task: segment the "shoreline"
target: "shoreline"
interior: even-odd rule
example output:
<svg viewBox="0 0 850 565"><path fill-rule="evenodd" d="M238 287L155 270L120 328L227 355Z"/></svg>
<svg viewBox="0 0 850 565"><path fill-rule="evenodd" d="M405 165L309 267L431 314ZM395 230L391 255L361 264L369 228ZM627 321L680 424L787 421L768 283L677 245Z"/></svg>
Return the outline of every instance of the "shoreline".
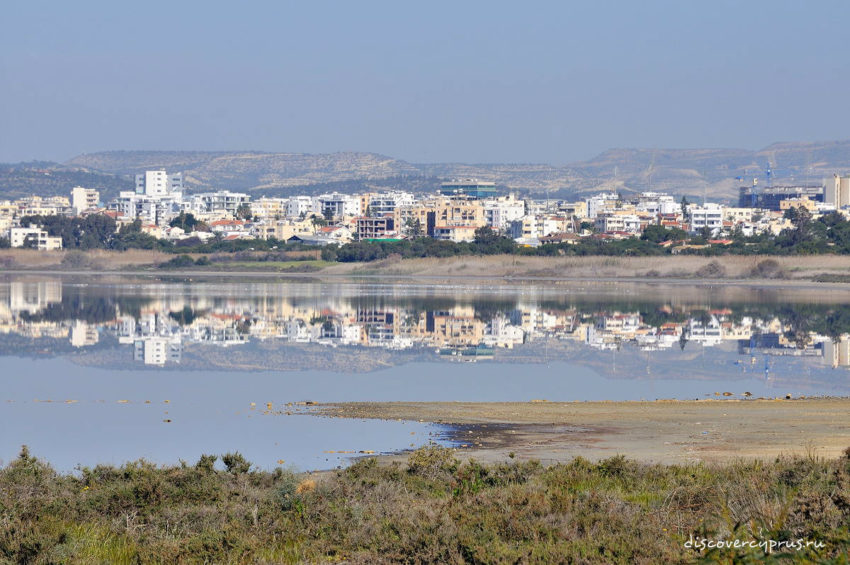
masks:
<svg viewBox="0 0 850 565"><path fill-rule="evenodd" d="M569 283L644 284L658 286L674 286L693 285L704 287L804 288L850 290L850 282L825 282L808 279L738 278L708 279L696 277L627 277L605 276L601 277L583 276L485 275L467 275L455 274L445 275L353 273L329 273L320 271L300 272L282 272L243 270L221 271L183 270L61 270L35 269L0 269L0 276L24 276L28 275L70 277L112 277L121 276L157 279L176 278L200 279L233 278L287 279L300 280L306 279L338 281L377 280L387 283L417 281L426 281L434 285L444 282L475 282L507 284L560 282Z"/></svg>
<svg viewBox="0 0 850 565"><path fill-rule="evenodd" d="M455 444L461 457L488 463L532 459L547 463L563 462L580 456L594 461L620 454L640 462L669 464L701 462L719 463L743 459L771 459L785 455L812 456L827 458L838 457L850 444L850 397L820 397L793 400L777 399L672 400L605 402L362 402L320 404L309 413L314 416L337 418L398 420L423 422L447 427L441 439ZM406 454L382 455L385 461L402 461Z"/></svg>

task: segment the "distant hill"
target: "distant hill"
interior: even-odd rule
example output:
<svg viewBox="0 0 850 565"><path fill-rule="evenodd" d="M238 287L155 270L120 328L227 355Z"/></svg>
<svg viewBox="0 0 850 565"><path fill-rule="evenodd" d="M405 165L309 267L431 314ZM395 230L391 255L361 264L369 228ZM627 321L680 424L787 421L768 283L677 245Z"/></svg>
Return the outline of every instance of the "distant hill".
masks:
<svg viewBox="0 0 850 565"><path fill-rule="evenodd" d="M107 200L117 195L120 190L132 190L135 184L129 176L106 173L78 167L72 167L50 162L33 162L14 164L0 164L0 199L15 199L31 195L44 196L70 196L70 191L75 185L99 189L102 200Z"/></svg>
<svg viewBox="0 0 850 565"><path fill-rule="evenodd" d="M611 149L589 160L562 166L543 164L480 164L446 163L417 164L374 153L352 152L324 154L250 152L150 151L112 151L80 155L61 165L48 164L43 167L53 175L52 184L34 172L22 172L27 166L17 165L16 180L0 170L0 197L7 198L25 189L28 181L42 191L51 186L65 187L75 175L92 175L89 182L73 182L85 186L101 184L109 195L120 186L131 186L131 175L148 169L162 167L172 171L183 171L186 185L191 190L229 189L270 196L335 190L346 192L400 188L418 191L435 191L441 179L456 177L475 177L496 182L500 187L534 195L568 198L602 190L637 191L653 190L721 200L735 200L740 183L735 177L759 177L762 185L767 162L773 167L775 183L817 183L836 172L850 172L850 141L807 143L777 143L756 151L743 149Z"/></svg>

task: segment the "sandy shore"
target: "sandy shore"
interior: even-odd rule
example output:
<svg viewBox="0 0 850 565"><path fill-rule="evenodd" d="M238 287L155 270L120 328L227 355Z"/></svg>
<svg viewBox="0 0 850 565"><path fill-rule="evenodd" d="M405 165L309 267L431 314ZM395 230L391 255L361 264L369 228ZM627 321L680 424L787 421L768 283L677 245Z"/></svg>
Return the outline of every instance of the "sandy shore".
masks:
<svg viewBox="0 0 850 565"><path fill-rule="evenodd" d="M594 460L621 454L636 460L661 463L718 462L742 458L770 459L783 454L835 458L850 445L850 399L662 401L649 402L413 403L347 403L322 405L314 412L324 416L349 418L412 420L446 425L448 438L463 444L460 454L487 462L506 460L512 452L517 459L537 459L547 463L567 460L578 455Z"/></svg>

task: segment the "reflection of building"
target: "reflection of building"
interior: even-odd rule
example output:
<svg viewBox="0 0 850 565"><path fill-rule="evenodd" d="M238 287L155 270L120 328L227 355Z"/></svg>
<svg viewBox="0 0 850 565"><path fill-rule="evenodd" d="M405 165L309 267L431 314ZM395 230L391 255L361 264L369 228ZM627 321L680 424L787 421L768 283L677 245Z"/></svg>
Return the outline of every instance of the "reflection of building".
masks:
<svg viewBox="0 0 850 565"><path fill-rule="evenodd" d="M99 335L96 327L81 320L75 320L70 331L70 342L73 347L84 347L94 345L98 343Z"/></svg>
<svg viewBox="0 0 850 565"><path fill-rule="evenodd" d="M844 333L836 343L830 337L822 342L824 363L834 368L841 367L846 367L850 366L850 335Z"/></svg>
<svg viewBox="0 0 850 565"><path fill-rule="evenodd" d="M60 282L56 281L22 282L10 282L9 289L9 306L11 311L16 314L22 312L26 312L30 314L35 314L50 304L61 303L62 299L62 287Z"/></svg>
<svg viewBox="0 0 850 565"><path fill-rule="evenodd" d="M182 345L180 335L170 336L171 337L149 336L137 338L134 342L134 360L142 362L147 365L163 365L167 362L180 363L182 354Z"/></svg>
<svg viewBox="0 0 850 565"><path fill-rule="evenodd" d="M154 366L181 362L183 349L193 344L226 347L267 340L332 347L369 347L395 351L416 348L420 353L458 360L478 360L514 355L506 351L539 340L570 340L601 350L676 351L687 346L716 347L728 352L736 340L739 353L750 359L774 357L818 357L825 366L850 368L850 334L844 334L835 342L823 335L802 331L786 318L758 317L747 311L689 306L662 305L651 311L600 310L600 305L550 304L525 296L507 302L499 298L468 302L464 298L426 295L401 298L398 289L380 286L376 294L363 294L359 286L353 290L340 287L320 295L287 291L261 292L250 283L240 287L240 293L223 294L220 288L191 287L174 294L174 287L151 287L149 295L141 302L120 293L104 295L101 288L81 286L65 293L59 282L41 281L0 284L0 334L14 334L31 339L47 338L69 340L73 347L85 349L112 335L139 362ZM845 331L844 326L832 324L829 331Z"/></svg>

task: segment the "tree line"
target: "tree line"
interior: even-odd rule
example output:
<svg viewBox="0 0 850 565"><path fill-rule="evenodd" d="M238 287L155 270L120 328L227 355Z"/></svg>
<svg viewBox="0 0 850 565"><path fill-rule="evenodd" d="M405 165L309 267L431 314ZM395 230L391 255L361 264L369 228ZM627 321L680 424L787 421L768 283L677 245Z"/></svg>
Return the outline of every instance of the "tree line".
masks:
<svg viewBox="0 0 850 565"><path fill-rule="evenodd" d="M426 237L381 241L356 241L340 245L330 245L322 249L322 258L329 261L352 262L372 261L394 256L405 258L504 254L534 256L654 256L681 253L704 255L783 255L806 254L850 254L850 223L841 213L833 212L815 219L807 210L792 208L784 213L792 226L776 235L766 232L746 237L738 226L727 238L727 243L708 245L712 235L706 231L692 235L680 229L654 225L648 226L640 236L615 240L592 236L569 242L545 243L535 247L523 246L487 227L478 228L472 242L453 242ZM139 221L118 228L115 219L104 215L92 215L84 217L48 216L25 216L20 220L23 227L39 225L51 236L61 236L64 249L151 249L180 253L201 253L305 249L304 244L287 242L274 239L244 239L225 241L218 237L205 242L197 237L189 237L175 242L158 239L143 232ZM189 214L177 218L171 223L191 231L206 228ZM8 240L1 240L0 245L8 247ZM664 246L658 244L670 241L674 245Z"/></svg>

